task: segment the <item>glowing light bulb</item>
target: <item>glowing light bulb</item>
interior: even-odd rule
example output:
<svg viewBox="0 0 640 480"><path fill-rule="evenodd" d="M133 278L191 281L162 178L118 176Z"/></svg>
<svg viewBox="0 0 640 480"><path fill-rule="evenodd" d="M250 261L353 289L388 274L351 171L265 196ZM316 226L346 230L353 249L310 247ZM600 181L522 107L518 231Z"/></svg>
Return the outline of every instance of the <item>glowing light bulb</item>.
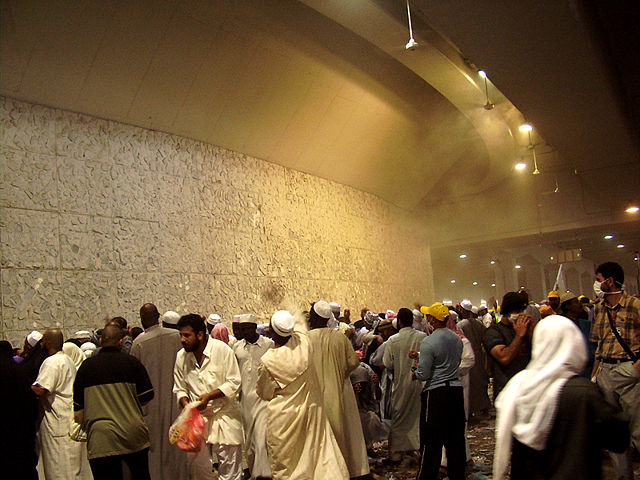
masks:
<svg viewBox="0 0 640 480"><path fill-rule="evenodd" d="M485 71L483 70L479 70L478 73L480 77L484 79L485 78L487 78L487 75Z"/></svg>
<svg viewBox="0 0 640 480"><path fill-rule="evenodd" d="M520 125L519 130L523 132L529 132L533 130L533 128L531 124L527 123L522 123L524 124Z"/></svg>
<svg viewBox="0 0 640 480"><path fill-rule="evenodd" d="M518 170L524 170L527 166L528 165L524 162L519 162L515 165L515 169Z"/></svg>
<svg viewBox="0 0 640 480"><path fill-rule="evenodd" d="M460 260L461 259L463 259L467 258L467 254L463 254L465 253L459 255Z"/></svg>
<svg viewBox="0 0 640 480"><path fill-rule="evenodd" d="M450 283L452 284L455 284L456 282L455 278L453 281L452 279Z"/></svg>
<svg viewBox="0 0 640 480"><path fill-rule="evenodd" d="M517 269L521 269L523 267L520 265L515 265L516 270Z"/></svg>
<svg viewBox="0 0 640 480"><path fill-rule="evenodd" d="M625 210L625 212L630 213L637 213L639 210L640 212L640 207L636 206L631 206Z"/></svg>
<svg viewBox="0 0 640 480"><path fill-rule="evenodd" d="M603 238L606 240L609 240L614 238L614 236L609 234L607 236L606 234Z"/></svg>

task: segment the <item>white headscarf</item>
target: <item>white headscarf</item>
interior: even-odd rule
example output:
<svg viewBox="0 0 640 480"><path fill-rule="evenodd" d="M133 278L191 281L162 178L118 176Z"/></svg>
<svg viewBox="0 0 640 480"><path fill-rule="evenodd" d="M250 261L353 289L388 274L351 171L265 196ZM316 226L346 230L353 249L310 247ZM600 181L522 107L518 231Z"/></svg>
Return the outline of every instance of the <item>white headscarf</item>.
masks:
<svg viewBox="0 0 640 480"><path fill-rule="evenodd" d="M586 364L587 356L586 344L580 331L573 321L558 315L552 315L540 321L534 329L531 360L525 369L514 376L507 384L496 400L497 417L496 422L496 441L493 470L493 478L497 480L502 479L509 461L513 436L520 442L536 450L544 449L554 421L558 399L561 391L568 379L580 373Z"/></svg>
<svg viewBox="0 0 640 480"><path fill-rule="evenodd" d="M85 359L85 356L83 352L80 347L75 344L71 342L65 342L62 349L65 354L72 360L77 370Z"/></svg>

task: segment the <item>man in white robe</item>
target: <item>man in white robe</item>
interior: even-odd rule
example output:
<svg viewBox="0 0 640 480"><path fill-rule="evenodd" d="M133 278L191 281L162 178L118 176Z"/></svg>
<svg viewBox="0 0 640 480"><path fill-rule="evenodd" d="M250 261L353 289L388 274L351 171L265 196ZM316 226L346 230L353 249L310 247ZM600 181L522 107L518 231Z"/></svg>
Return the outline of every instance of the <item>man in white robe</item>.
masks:
<svg viewBox="0 0 640 480"><path fill-rule="evenodd" d="M287 311L279 311L274 314L271 321L271 328L276 347L268 350L262 357L256 388L259 397L269 402L267 409L267 439L273 480L345 480L349 478L348 470L325 413L316 373L313 366L311 348L307 335L293 331L295 323L293 316Z"/></svg>
<svg viewBox="0 0 640 480"><path fill-rule="evenodd" d="M39 397L44 414L40 425L38 439L42 454L43 469L46 480L67 480L74 477L75 473L72 463L72 441L69 436L73 409L73 384L76 373L76 367L70 358L62 351L63 343L63 335L60 329L49 329L44 332L41 344L48 356L40 367L38 375L32 386L32 391Z"/></svg>
<svg viewBox="0 0 640 480"><path fill-rule="evenodd" d="M312 349L312 362L317 373L324 401L325 410L333 432L346 462L351 478L369 474L369 467L365 441L353 388L348 376L360 363L351 343L346 336L338 331L327 328L327 322L332 316L331 308L327 302L319 301L314 304L309 313L309 325L311 329L308 334Z"/></svg>
<svg viewBox="0 0 640 480"><path fill-rule="evenodd" d="M179 405L184 408L187 404L196 400L200 402L198 406L205 420L204 438L211 454L215 454L218 462L218 474L220 480L242 480L242 451L243 435L241 414L236 397L241 384L240 373L233 351L224 342L211 338L206 331L204 320L198 314L189 314L182 317L178 323L183 349L178 352L174 369L174 386L173 391L176 395Z"/></svg>
<svg viewBox="0 0 640 480"><path fill-rule="evenodd" d="M256 385L261 358L274 345L273 341L258 334L256 317L250 313L241 316L235 327L242 338L232 347L239 365L242 381L241 386L240 407L242 412L247 460L252 480L257 479L271 478L271 471L269 463L266 440L267 436L266 427L268 402L259 398L256 392Z"/></svg>
<svg viewBox="0 0 640 480"><path fill-rule="evenodd" d="M400 462L403 452L420 450L420 432L419 415L421 403L420 395L422 390L423 384L412 376L412 368L417 367L417 361L409 358L409 351L414 350L419 350L420 342L426 337L425 333L411 328L414 320L413 312L406 308L400 308L397 317L399 331L387 340L383 358L383 364L388 371L393 374L393 381L391 397L391 429L389 447L391 462Z"/></svg>
<svg viewBox="0 0 640 480"><path fill-rule="evenodd" d="M147 371L154 389L154 399L144 408L145 414L144 419L149 428L151 446L149 452L149 467L152 480L183 480L188 478L186 453L169 444L167 438L167 433L170 427L179 414L179 409L173 398L173 370L177 353L182 347L178 330L162 327L159 323L160 315L155 305L149 303L142 306L140 310L141 323L144 329L144 335L140 335L133 341L130 354L135 357L143 364Z"/></svg>

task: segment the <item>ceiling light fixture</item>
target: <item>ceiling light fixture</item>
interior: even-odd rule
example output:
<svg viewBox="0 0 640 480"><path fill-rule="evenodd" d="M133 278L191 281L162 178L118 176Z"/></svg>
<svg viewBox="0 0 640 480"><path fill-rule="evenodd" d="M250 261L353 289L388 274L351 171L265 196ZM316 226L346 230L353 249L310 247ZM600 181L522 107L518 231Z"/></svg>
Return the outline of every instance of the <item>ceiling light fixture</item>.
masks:
<svg viewBox="0 0 640 480"><path fill-rule="evenodd" d="M463 254L465 253L459 255L460 260L461 259L463 259L467 258L467 254Z"/></svg>
<svg viewBox="0 0 640 480"><path fill-rule="evenodd" d="M492 265L493 265L497 262L495 260L491 260L490 263Z"/></svg>
<svg viewBox="0 0 640 480"><path fill-rule="evenodd" d="M407 0L406 5L407 3L408 25L410 37L410 38L405 47L406 50L414 50L420 45L416 41L413 36L411 16L409 2L409 0Z"/></svg>
<svg viewBox="0 0 640 480"><path fill-rule="evenodd" d="M625 244L618 244L616 247L620 249L623 248L625 248Z"/></svg>
<svg viewBox="0 0 640 480"><path fill-rule="evenodd" d="M491 102L488 93L488 81L486 73L484 70L479 70L478 73L481 78L483 78L484 82L486 99L486 102L483 108L488 111L493 109L495 106L495 104Z"/></svg>
<svg viewBox="0 0 640 480"><path fill-rule="evenodd" d="M477 286L478 284L477 280L476 282L475 280L473 283L474 286Z"/></svg>
<svg viewBox="0 0 640 480"><path fill-rule="evenodd" d="M533 175L538 175L541 173L538 168L537 163L537 158L535 149L535 145L533 143L531 133L533 129L532 125L526 122L521 124L519 128L521 132L526 132L528 136L529 142L527 148L531 150L533 159L534 166ZM556 190L554 190L554 193L557 193L558 188L557 187L557 181L556 183Z"/></svg>
<svg viewBox="0 0 640 480"><path fill-rule="evenodd" d="M522 266L518 264L516 265L515 266L516 269L521 269L522 267Z"/></svg>
<svg viewBox="0 0 640 480"><path fill-rule="evenodd" d="M454 280L451 280L450 282L451 284L455 284L456 282L455 278Z"/></svg>
<svg viewBox="0 0 640 480"><path fill-rule="evenodd" d="M492 282L491 287L495 287L496 285L497 284L493 283Z"/></svg>
<svg viewBox="0 0 640 480"><path fill-rule="evenodd" d="M523 170L527 167L527 163L523 162L519 162L513 167L517 170Z"/></svg>
<svg viewBox="0 0 640 480"><path fill-rule="evenodd" d="M637 213L639 210L640 212L640 207L636 206L631 206L624 211L627 213Z"/></svg>
<svg viewBox="0 0 640 480"><path fill-rule="evenodd" d="M614 236L610 234L608 234L603 237L606 240L610 240L614 238Z"/></svg>

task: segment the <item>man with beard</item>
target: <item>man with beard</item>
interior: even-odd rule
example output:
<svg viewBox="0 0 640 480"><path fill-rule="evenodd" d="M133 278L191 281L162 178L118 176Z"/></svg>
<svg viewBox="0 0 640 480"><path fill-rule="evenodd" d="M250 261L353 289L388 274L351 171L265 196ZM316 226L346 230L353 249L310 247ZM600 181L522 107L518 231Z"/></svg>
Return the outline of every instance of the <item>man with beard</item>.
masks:
<svg viewBox="0 0 640 480"><path fill-rule="evenodd" d="M242 480L242 450L243 436L241 415L236 397L241 384L240 372L233 351L225 343L208 337L203 318L195 313L182 316L178 323L183 349L178 352L174 369L174 390L179 404L183 409L189 402L198 401L198 407L206 421L204 436L210 455L215 454L219 463L218 472L220 480Z"/></svg>

